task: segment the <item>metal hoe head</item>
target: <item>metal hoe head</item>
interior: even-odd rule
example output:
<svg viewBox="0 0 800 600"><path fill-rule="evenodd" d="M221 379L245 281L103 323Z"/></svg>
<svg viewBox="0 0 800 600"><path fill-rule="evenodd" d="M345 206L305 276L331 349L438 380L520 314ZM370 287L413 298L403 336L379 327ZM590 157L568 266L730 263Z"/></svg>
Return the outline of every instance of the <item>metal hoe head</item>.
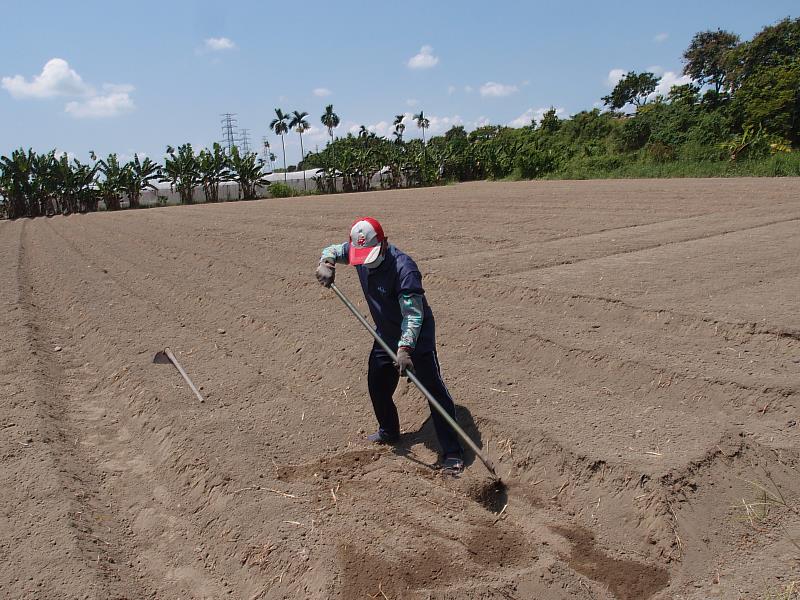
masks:
<svg viewBox="0 0 800 600"><path fill-rule="evenodd" d="M162 350L157 352L154 356L152 362L155 364L171 364L171 361L166 353Z"/></svg>

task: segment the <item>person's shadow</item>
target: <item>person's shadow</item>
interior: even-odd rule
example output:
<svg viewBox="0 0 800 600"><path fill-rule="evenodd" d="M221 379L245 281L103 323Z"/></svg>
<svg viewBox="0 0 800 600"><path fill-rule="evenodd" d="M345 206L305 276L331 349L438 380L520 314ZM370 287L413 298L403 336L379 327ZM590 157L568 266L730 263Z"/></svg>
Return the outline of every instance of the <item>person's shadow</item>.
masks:
<svg viewBox="0 0 800 600"><path fill-rule="evenodd" d="M393 452L427 468L431 468L435 466L423 462L414 457L411 451L412 446L422 443L426 448L440 455L441 450L435 430L432 418L430 414L421 427L416 432L408 432L401 434L399 442L393 446ZM456 403L455 407L457 423L474 442L478 447L482 449L482 436L469 409ZM476 459L475 453L458 436L464 450L464 467L470 466Z"/></svg>

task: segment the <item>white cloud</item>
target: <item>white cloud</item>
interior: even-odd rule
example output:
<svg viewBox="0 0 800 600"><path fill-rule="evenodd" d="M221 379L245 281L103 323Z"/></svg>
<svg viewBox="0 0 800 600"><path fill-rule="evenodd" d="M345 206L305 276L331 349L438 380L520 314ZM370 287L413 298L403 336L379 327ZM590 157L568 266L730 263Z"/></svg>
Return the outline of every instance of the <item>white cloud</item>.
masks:
<svg viewBox="0 0 800 600"><path fill-rule="evenodd" d="M410 107L416 107L419 103L417 99L413 98L410 98L406 100L406 105Z"/></svg>
<svg viewBox="0 0 800 600"><path fill-rule="evenodd" d="M471 93L475 90L474 89L471 85L466 85L464 88L465 92L467 93Z"/></svg>
<svg viewBox="0 0 800 600"><path fill-rule="evenodd" d="M109 84L107 83L102 86L104 92L109 94L113 93L120 94L129 94L135 90L134 86L127 84Z"/></svg>
<svg viewBox="0 0 800 600"><path fill-rule="evenodd" d="M2 78L2 87L8 91L13 97L21 99L28 98L47 98L59 96L85 96L93 94L93 89L83 81L79 74L71 68L66 60L59 58L52 58L44 66L41 73L35 76L29 81L21 75Z"/></svg>
<svg viewBox="0 0 800 600"><path fill-rule="evenodd" d="M532 121L540 122L545 112L547 112L550 107L542 107L538 108L530 108L523 113L518 117L508 123L508 126L517 128L525 126L531 125ZM560 107L556 109L556 115L560 117L565 114L565 108Z"/></svg>
<svg viewBox="0 0 800 600"><path fill-rule="evenodd" d="M672 86L678 85L682 85L693 82L690 77L671 71L666 71L659 65L648 66L646 70L661 78L654 92L648 96L648 100L654 99L657 95L666 96L669 92ZM628 72L622 69L612 69L609 73L607 79L607 83L609 87L614 87Z"/></svg>
<svg viewBox="0 0 800 600"><path fill-rule="evenodd" d="M382 137L388 137L394 129L392 124L385 120L372 124L366 125L366 129L370 132ZM355 135L358 135L361 129L361 125L353 123L348 126L347 131ZM411 116L411 113L407 112L403 121L408 127Z"/></svg>
<svg viewBox="0 0 800 600"><path fill-rule="evenodd" d="M463 125L464 123L463 119L458 115L455 115L451 117L446 116L442 117L433 116L429 117L430 125L429 131L431 135L443 133L452 127L458 125Z"/></svg>
<svg viewBox="0 0 800 600"><path fill-rule="evenodd" d="M669 34L665 32L661 32L654 36L653 41L657 43L662 43L666 41L669 37Z"/></svg>
<svg viewBox="0 0 800 600"><path fill-rule="evenodd" d="M490 81L484 84L480 88L480 93L482 97L506 97L518 91L517 85L508 85Z"/></svg>
<svg viewBox="0 0 800 600"><path fill-rule="evenodd" d="M29 81L20 75L2 78L2 86L13 96L20 99L31 98L70 97L77 99L67 102L64 111L75 118L104 118L117 116L135 110L135 105L131 97L134 87L128 84L103 84L99 93L95 87L84 82L80 75L70 67L67 61L59 58L53 58L44 65L41 74L35 76Z"/></svg>
<svg viewBox="0 0 800 600"><path fill-rule="evenodd" d="M371 125L370 124L367 128L369 131L374 133L379 136L383 137L388 136L393 128L391 124L387 121L381 121L375 124Z"/></svg>
<svg viewBox="0 0 800 600"><path fill-rule="evenodd" d="M685 75L680 75L671 71L664 72L658 85L654 93L651 98L657 95L667 96L672 86L688 84L692 82L691 78Z"/></svg>
<svg viewBox="0 0 800 600"><path fill-rule="evenodd" d="M456 87L452 85L449 85L448 88L448 95L451 95L455 93L456 91Z"/></svg>
<svg viewBox="0 0 800 600"><path fill-rule="evenodd" d="M56 147L55 152L55 156L60 159L65 153L69 162L72 162L77 156L75 153L65 150Z"/></svg>
<svg viewBox="0 0 800 600"><path fill-rule="evenodd" d="M130 86L105 86L107 93L93 96L85 100L68 102L65 108L65 112L76 118L82 119L87 118L106 118L115 117L135 110L135 105L129 94L134 89Z"/></svg>
<svg viewBox="0 0 800 600"><path fill-rule="evenodd" d="M326 97L331 95L332 93L330 89L322 87L318 87L313 90L313 94L318 97Z"/></svg>
<svg viewBox="0 0 800 600"><path fill-rule="evenodd" d="M433 54L433 47L426 45L421 47L419 53L410 58L407 63L407 66L412 69L426 69L431 68L437 65L439 61L439 58Z"/></svg>
<svg viewBox="0 0 800 600"><path fill-rule="evenodd" d="M232 40L226 37L213 37L205 39L204 44L205 49L211 51L224 51L234 49L236 46Z"/></svg>
<svg viewBox="0 0 800 600"><path fill-rule="evenodd" d="M149 154L145 151L137 151L130 149L127 151L118 153L119 162L124 163L134 160L134 156L137 156L141 160L148 158ZM200 146L193 144L193 147L196 148L203 147L202 143Z"/></svg>
<svg viewBox="0 0 800 600"><path fill-rule="evenodd" d="M306 152L309 148L309 142L314 143L329 141L328 129L320 126L312 125L309 129L304 132L303 137L306 144Z"/></svg>
<svg viewBox="0 0 800 600"><path fill-rule="evenodd" d="M608 86L612 88L616 86L625 76L627 72L625 69L616 68L611 70L608 74L606 82Z"/></svg>
<svg viewBox="0 0 800 600"><path fill-rule="evenodd" d="M439 116L427 114L426 117L429 121L429 128L426 129L426 137L443 133L455 125L464 125L464 121L459 115L449 116ZM403 123L406 127L404 134L405 138L422 136L421 129L418 128L412 112L404 112ZM393 122L385 121L381 121L366 126L367 130L383 137L389 137L394 130ZM349 124L348 131L356 136L360 130L360 125L356 124Z"/></svg>

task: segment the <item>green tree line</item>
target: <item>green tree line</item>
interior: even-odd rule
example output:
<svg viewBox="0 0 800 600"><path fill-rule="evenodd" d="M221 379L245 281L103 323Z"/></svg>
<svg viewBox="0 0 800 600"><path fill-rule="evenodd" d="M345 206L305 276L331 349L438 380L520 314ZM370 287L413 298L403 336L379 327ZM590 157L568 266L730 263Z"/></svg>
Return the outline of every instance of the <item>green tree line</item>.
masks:
<svg viewBox="0 0 800 600"><path fill-rule="evenodd" d="M147 189L156 190L156 182L169 182L172 190L178 192L182 204L193 204L196 189L202 189L206 202L218 202L219 188L223 182L238 182L240 199L252 199L256 197L257 186L266 184L262 170L263 164L254 153L241 154L236 146L227 152L218 144L196 153L189 143L176 148L168 147L163 166L148 158L140 159L138 155L123 164L115 153L99 160L93 151L89 154L92 162L83 162L66 154L57 155L55 151L43 154L21 149L12 152L11 156L0 156L0 206L9 218L31 217L64 214L95 212L102 202L106 210L120 210L125 198L130 208L139 208L141 195Z"/></svg>
<svg viewBox="0 0 800 600"><path fill-rule="evenodd" d="M628 72L602 100L606 110L583 111L563 120L552 107L538 120L519 128L489 124L468 133L459 125L425 143L421 114L413 116L423 131L423 140L404 141L403 115L396 117L392 141L363 130L335 140L322 151L307 156L303 165L324 169L327 178L319 185L330 188L334 172L343 179L345 192L366 189L381 166L390 170L379 180L382 187L492 178L584 178L614 176L754 175L800 175L800 141L800 19L786 19L762 29L752 40L742 42L736 34L721 30L697 32L683 55L684 73L694 82L673 87L665 94L655 94L661 79L652 72Z"/></svg>
<svg viewBox="0 0 800 600"><path fill-rule="evenodd" d="M359 131L337 138L335 132L341 121L330 104L319 118L331 140L322 151L305 153L302 136L310 127L307 112L277 110L269 128L282 139L284 174L287 169L284 137L293 130L299 135L302 159L296 168L321 170L314 182L317 192L364 191L377 184L381 188L428 185L449 181L508 178L584 178L624 176L800 175L800 42L800 19L786 19L765 27L750 40L742 41L735 33L714 29L696 34L683 54L684 72L693 82L673 87L665 94L655 94L661 80L654 72L627 72L602 101L605 108L582 111L562 120L553 107L524 127L488 125L469 132L459 125L438 136L426 137L430 122L422 110L409 120L405 115L395 115L391 137L378 136L362 125ZM20 149L0 158L0 212L11 218L96 211L101 202L108 211L122 208L121 197L134 209L144 189L155 189L155 182L169 182L184 204L193 202L195 190L202 189L206 202L218 202L220 183L237 181L242 199L255 198L257 186L264 185L264 164L254 153L240 154L238 147L226 152L217 144L196 154L189 143L176 148L168 147L163 166L137 156L122 165L115 153L99 160L92 152L90 164L53 152L42 154ZM422 138L406 139L406 122L420 129ZM286 195L288 188L275 188L275 195ZM271 165L275 158L269 151L267 158Z"/></svg>

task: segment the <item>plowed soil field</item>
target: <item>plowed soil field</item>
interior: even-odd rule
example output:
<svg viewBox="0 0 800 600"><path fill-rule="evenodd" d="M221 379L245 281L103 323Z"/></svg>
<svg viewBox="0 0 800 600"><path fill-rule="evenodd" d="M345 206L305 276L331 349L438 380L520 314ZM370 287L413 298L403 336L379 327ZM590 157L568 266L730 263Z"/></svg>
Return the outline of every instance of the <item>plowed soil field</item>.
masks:
<svg viewBox="0 0 800 600"><path fill-rule="evenodd" d="M800 570L800 181L794 179L477 183L430 189L195 206L0 222L0 596L4 598L481 599L644 599L767 598L790 593ZM436 469L436 444L427 406L418 392L403 381L396 394L404 432L398 447L374 447L363 439L376 428L365 385L370 338L335 296L313 279L321 247L344 240L353 218L367 214L381 219L391 241L417 259L437 321L439 357L462 424L496 461L507 488L493 493L484 465L470 455L462 479L446 479ZM200 404L171 365L152 364L154 353L169 346L206 397ZM366 311L354 269L340 267L337 282Z"/></svg>

